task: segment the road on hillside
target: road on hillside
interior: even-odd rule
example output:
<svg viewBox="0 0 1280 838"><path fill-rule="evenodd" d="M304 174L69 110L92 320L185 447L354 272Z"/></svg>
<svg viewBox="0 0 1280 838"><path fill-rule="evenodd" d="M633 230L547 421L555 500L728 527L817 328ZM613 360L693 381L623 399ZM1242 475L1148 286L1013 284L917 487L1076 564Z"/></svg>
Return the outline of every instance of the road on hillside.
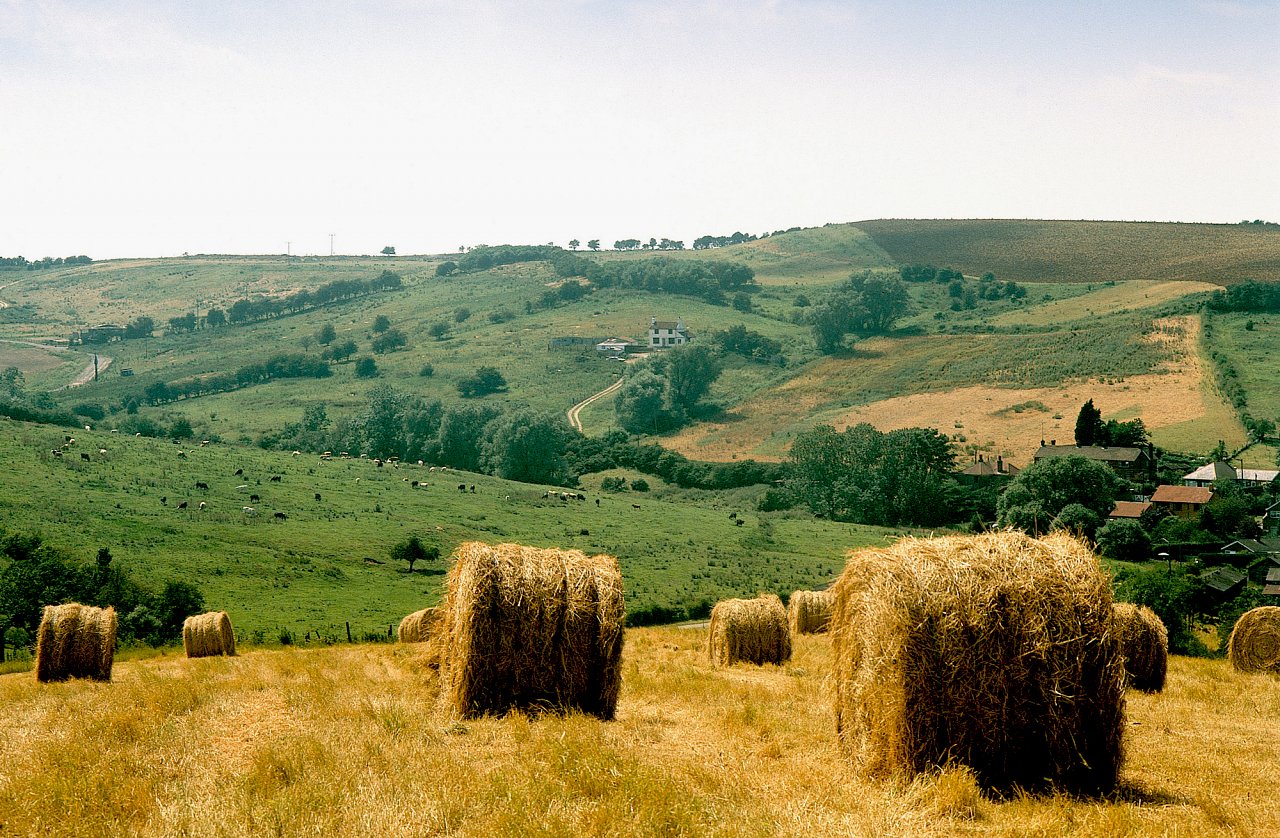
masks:
<svg viewBox="0 0 1280 838"><path fill-rule="evenodd" d="M96 369L94 363L91 359L86 368L71 382L66 385L63 389L68 389L81 386L88 383L94 379L95 371L100 373L105 371L111 364L113 360L110 356L98 355Z"/></svg>
<svg viewBox="0 0 1280 838"><path fill-rule="evenodd" d="M615 392L622 386L624 379L621 377L609 386L575 405L567 411L567 418L572 428L583 433L583 427L580 420L580 412L584 408L598 400Z"/></svg>

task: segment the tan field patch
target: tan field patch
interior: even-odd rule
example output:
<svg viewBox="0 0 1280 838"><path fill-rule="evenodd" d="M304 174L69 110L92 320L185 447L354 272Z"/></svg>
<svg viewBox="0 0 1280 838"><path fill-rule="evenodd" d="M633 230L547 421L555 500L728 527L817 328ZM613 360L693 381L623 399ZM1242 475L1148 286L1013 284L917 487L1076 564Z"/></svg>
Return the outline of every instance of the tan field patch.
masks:
<svg viewBox="0 0 1280 838"><path fill-rule="evenodd" d="M772 461L784 457L792 436L818 420L842 429L865 421L884 431L905 427L932 427L955 438L963 436L962 445L1001 455L1018 465L1026 465L1041 441L1071 442L1079 406L1091 397L1105 418L1142 419L1157 443L1181 450L1206 451L1220 438L1233 445L1244 443L1244 429L1204 372L1208 367L1199 350L1200 322L1197 316L1158 320L1150 339L1168 344L1176 359L1164 372L1104 381L1087 379L1049 387L1009 388L979 385L905 395L844 409L830 409L838 399L828 365L820 365L755 400L735 408L735 422L699 424L663 442L689 457L717 460L746 456ZM883 350L885 341L866 341L865 349Z"/></svg>
<svg viewBox="0 0 1280 838"><path fill-rule="evenodd" d="M1171 301L1194 293L1215 291L1221 287L1207 282L1134 280L1099 288L1085 295L1059 300L1004 313L990 319L991 324L997 326L1030 325L1046 325L1080 319L1095 314L1112 314L1140 309Z"/></svg>

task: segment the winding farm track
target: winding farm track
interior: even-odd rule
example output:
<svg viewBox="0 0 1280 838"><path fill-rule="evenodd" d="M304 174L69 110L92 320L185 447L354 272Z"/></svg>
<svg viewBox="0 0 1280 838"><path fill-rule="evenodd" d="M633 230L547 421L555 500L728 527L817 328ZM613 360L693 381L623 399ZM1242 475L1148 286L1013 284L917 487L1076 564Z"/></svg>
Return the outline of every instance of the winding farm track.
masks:
<svg viewBox="0 0 1280 838"><path fill-rule="evenodd" d="M566 415L571 426L579 432L583 432L583 427L580 418L580 411L596 401L617 391L622 386L624 378L620 378L608 387L596 393L584 400L576 404L567 411Z"/></svg>
<svg viewBox="0 0 1280 838"><path fill-rule="evenodd" d="M32 341L28 341L5 339L0 339L0 343L29 347L46 351L55 354L70 351L63 347L50 345ZM56 389L66 389L81 386L93 380L95 367L91 358L86 366L71 382ZM110 356L98 355L98 364L97 368L99 373L106 370L111 364L113 360Z"/></svg>

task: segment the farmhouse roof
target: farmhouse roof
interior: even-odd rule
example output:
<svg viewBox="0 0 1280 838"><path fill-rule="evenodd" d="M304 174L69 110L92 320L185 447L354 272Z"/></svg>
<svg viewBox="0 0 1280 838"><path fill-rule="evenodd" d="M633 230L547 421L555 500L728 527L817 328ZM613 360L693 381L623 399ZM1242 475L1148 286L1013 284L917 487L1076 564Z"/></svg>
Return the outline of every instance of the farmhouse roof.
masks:
<svg viewBox="0 0 1280 838"><path fill-rule="evenodd" d="M1112 519L1138 519L1152 504L1149 502L1117 501L1114 508L1108 517Z"/></svg>
<svg viewBox="0 0 1280 838"><path fill-rule="evenodd" d="M1140 458L1148 455L1144 449L1135 447L1076 446L1074 445L1042 445L1036 452L1034 456L1035 460L1073 456L1082 457L1086 459L1108 462L1135 462Z"/></svg>
<svg viewBox="0 0 1280 838"><path fill-rule="evenodd" d="M1200 487L1163 485L1157 487L1155 492L1152 496L1152 502L1160 503L1206 504L1212 499L1213 493L1211 489Z"/></svg>
<svg viewBox="0 0 1280 838"><path fill-rule="evenodd" d="M651 323L651 328L660 329L675 330L679 327L679 323L676 321L665 321L653 320Z"/></svg>
<svg viewBox="0 0 1280 838"><path fill-rule="evenodd" d="M1237 469L1224 461L1216 461L1200 467L1182 477L1185 482L1211 482L1221 479L1233 479L1241 481L1260 483L1268 483L1274 481L1280 474L1280 470L1243 468Z"/></svg>
<svg viewBox="0 0 1280 838"><path fill-rule="evenodd" d="M1271 554L1280 553L1280 538L1265 538L1261 539L1240 539L1229 543L1222 548L1222 552L1226 553L1239 552L1246 552L1256 554Z"/></svg>
<svg viewBox="0 0 1280 838"><path fill-rule="evenodd" d="M1223 566L1219 566L1201 574L1200 579L1208 588L1221 593L1230 594L1243 588L1247 577L1245 573L1234 568Z"/></svg>

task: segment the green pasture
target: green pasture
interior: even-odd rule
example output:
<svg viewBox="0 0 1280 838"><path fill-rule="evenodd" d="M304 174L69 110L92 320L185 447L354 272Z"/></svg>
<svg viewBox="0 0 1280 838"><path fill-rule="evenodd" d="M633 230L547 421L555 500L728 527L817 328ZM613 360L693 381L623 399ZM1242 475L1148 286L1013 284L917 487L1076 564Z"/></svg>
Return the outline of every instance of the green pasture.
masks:
<svg viewBox="0 0 1280 838"><path fill-rule="evenodd" d="M629 610L688 605L762 591L785 593L834 579L847 548L886 541L892 532L775 513L755 513L753 489L721 494L667 489L650 477L654 491L602 494L591 488L585 502L543 498L546 487L509 482L477 474L434 471L411 464L379 468L370 460L294 456L227 444L180 446L163 441L0 420L0 460L7 476L0 484L0 519L9 530L41 532L47 540L90 562L99 547L108 547L117 561L152 586L173 579L196 583L210 608L226 609L239 629L273 632L282 626L299 633L351 623L355 632L382 630L405 614L439 599L445 564L418 566L414 574L388 560L389 547L415 533L447 554L464 540L507 541L615 554L621 560ZM50 454L69 433L76 441L60 458Z"/></svg>

